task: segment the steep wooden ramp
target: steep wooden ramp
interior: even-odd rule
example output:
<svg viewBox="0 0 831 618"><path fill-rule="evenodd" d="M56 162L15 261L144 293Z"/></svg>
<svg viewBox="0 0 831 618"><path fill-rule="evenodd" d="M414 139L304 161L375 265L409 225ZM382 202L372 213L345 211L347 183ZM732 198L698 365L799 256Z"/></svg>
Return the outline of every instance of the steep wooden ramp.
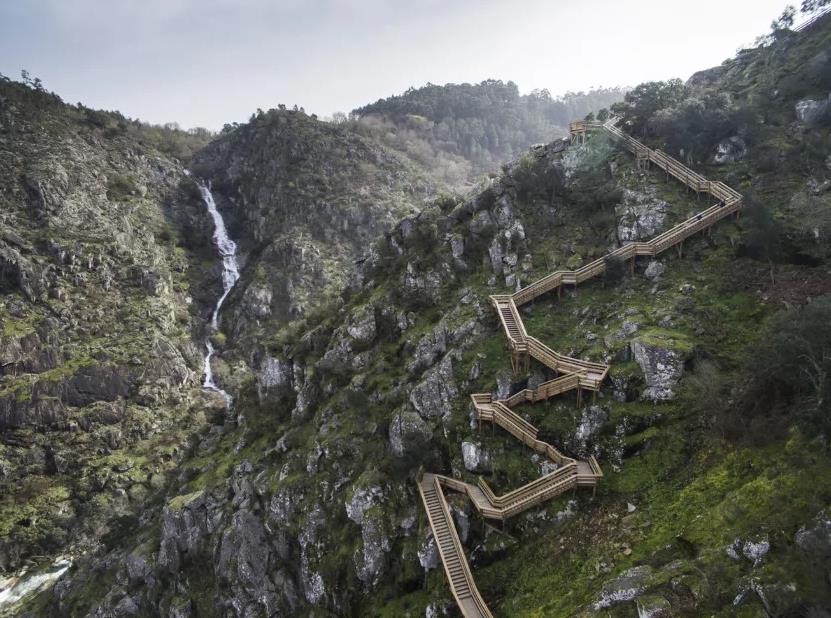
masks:
<svg viewBox="0 0 831 618"><path fill-rule="evenodd" d="M577 487L595 487L604 474L593 455L583 462L565 456L552 445L538 439L538 429L511 409L517 405L539 401L576 389L579 406L583 389L597 392L608 374L608 365L569 357L550 349L537 339L527 334L518 307L553 290L560 291L563 285L576 285L606 272L608 256L634 261L638 256L654 256L674 246L680 247L685 239L713 225L730 214L739 212L743 205L742 195L721 182L710 181L660 150L650 149L616 127L617 119L613 118L603 123L579 121L571 124L572 142L585 141L588 131L605 130L618 139L634 154L639 166L655 165L699 194L704 193L716 199L717 203L647 242L629 243L576 270L562 270L552 273L512 294L490 296L507 339L514 371L518 371L520 359L523 355L527 367L531 357L561 375L532 389L525 389L502 401L494 401L490 394L471 394L476 420L494 423L536 452L544 455L557 464L557 469L503 495L497 495L481 477L476 485L441 475L425 474L418 476L418 487L453 595L465 617L492 616L476 587L454 525L442 488L466 494L482 517L501 521Z"/></svg>
<svg viewBox="0 0 831 618"><path fill-rule="evenodd" d="M418 482L419 491L439 552L452 593L465 618L493 618L474 582L469 566L452 520L450 512L437 477L425 472Z"/></svg>

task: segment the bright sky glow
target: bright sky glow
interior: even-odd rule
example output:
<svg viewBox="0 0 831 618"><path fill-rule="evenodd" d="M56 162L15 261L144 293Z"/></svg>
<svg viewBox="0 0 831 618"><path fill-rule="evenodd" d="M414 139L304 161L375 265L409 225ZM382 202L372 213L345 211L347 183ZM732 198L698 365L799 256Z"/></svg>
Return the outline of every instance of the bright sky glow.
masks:
<svg viewBox="0 0 831 618"><path fill-rule="evenodd" d="M786 4L779 0L399 0L0 0L0 72L17 79L24 68L68 102L80 101L91 107L120 110L127 115L158 123L177 120L183 127L204 126L217 130L226 122L245 121L254 109L297 104L322 116L353 108L425 83L476 82L490 78L516 81L522 92L545 87L555 94L598 86L634 85L646 80L689 77L693 72L716 65L764 32Z"/></svg>

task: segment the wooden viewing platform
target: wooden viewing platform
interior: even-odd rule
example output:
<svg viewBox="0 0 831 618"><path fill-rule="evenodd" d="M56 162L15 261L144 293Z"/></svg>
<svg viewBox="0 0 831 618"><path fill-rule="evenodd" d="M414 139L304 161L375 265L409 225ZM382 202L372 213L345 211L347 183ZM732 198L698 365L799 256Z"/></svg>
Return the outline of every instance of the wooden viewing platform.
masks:
<svg viewBox="0 0 831 618"><path fill-rule="evenodd" d="M445 476L419 472L418 488L452 593L465 618L480 618L492 616L475 584L447 504L443 489L465 494L483 518L502 521L576 487L595 487L604 474L593 455L583 462L568 457L551 445L537 438L538 429L512 410L515 406L544 400L576 389L578 407L584 390L592 391L594 397L608 374L609 366L560 354L527 333L518 308L542 295L556 290L559 295L564 284L574 286L605 272L610 256L631 261L632 269L638 256L655 256L672 247L678 248L679 254L684 240L733 213L737 216L743 206L742 195L720 181L710 181L660 150L650 149L616 127L617 117L604 122L578 121L570 124L572 144L584 143L590 131L607 131L634 154L638 165L644 167L654 165L698 194L710 195L716 203L647 242L629 243L576 270L558 270L511 294L490 296L506 337L514 373L519 372L522 365L527 370L532 358L554 371L558 376L532 389L522 390L505 400L494 401L490 394L471 394L475 417L481 427L483 421L497 425L536 452L547 457L558 466L555 470L519 488L498 497L481 477L475 485Z"/></svg>

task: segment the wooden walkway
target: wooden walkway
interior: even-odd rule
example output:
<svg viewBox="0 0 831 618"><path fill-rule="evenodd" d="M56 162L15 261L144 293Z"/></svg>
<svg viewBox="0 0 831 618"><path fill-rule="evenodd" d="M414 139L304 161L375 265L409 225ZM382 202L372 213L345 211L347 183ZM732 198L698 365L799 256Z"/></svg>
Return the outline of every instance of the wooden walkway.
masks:
<svg viewBox="0 0 831 618"><path fill-rule="evenodd" d="M478 423L490 422L506 431L534 451L549 458L557 466L555 470L513 491L497 496L481 476L476 485L441 475L419 472L418 488L452 593L465 618L479 618L492 616L475 584L444 495L444 489L465 494L483 518L502 521L577 487L595 487L604 474L594 456L583 462L566 456L553 446L537 438L538 429L512 410L518 405L544 400L575 389L579 406L585 389L595 396L608 374L608 365L566 356L554 351L528 334L517 308L544 294L555 291L559 295L564 285L575 286L606 271L608 257L629 260L633 270L637 256L655 256L675 246L680 254L684 240L733 213L737 216L743 204L741 195L723 183L708 180L661 151L648 148L616 127L617 117L602 123L581 121L570 124L572 144L584 143L590 131L606 131L635 155L638 166L648 167L654 165L698 194L714 198L716 203L676 226L647 242L629 243L579 269L556 271L510 295L496 295L491 298L506 337L514 372L528 369L532 358L554 371L557 376L533 389L525 389L502 401L493 401L491 394L472 394L471 398Z"/></svg>

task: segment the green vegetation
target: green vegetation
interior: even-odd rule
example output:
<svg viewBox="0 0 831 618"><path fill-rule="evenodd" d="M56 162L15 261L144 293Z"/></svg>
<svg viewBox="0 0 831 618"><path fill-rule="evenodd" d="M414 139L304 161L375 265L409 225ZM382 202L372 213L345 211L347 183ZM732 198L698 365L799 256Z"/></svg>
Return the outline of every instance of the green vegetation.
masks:
<svg viewBox="0 0 831 618"><path fill-rule="evenodd" d="M495 170L502 162L514 159L534 143L546 143L567 133L568 122L620 100L625 91L619 88L600 89L587 92L569 93L554 99L546 89L520 96L516 83L488 80L477 84L429 84L354 110L349 121L355 130L369 135L398 150L405 152L439 174L452 186L468 183L478 174Z"/></svg>
<svg viewBox="0 0 831 618"><path fill-rule="evenodd" d="M0 502L0 531L55 548L44 501L78 502L77 518L117 505L117 495L99 489L122 486L130 497L150 493L143 519L129 513L107 522L102 538L108 554L82 558L61 601L71 615L107 610L129 594L147 613L181 607L205 616L243 604L255 614L273 583L296 604L262 611L291 614L337 612L371 616L423 615L425 604L449 599L441 567L424 574L418 561L426 530L413 481L420 467L474 481L461 458L461 441L478 441L490 455L492 468L480 473L500 493L538 476L541 463L500 429L471 427L468 393L519 389L550 376L536 364L527 375L512 376L501 330L486 298L562 267L604 256L617 237L617 208L628 191L670 203L666 226L707 205L657 174L636 170L632 159L603 137L563 153L536 147L462 198L437 190L427 161L470 161L482 166L518 146L489 126L521 127L498 110L530 107L544 119L551 102L541 93L524 100L512 85L489 82L476 86L428 87L358 110L359 119L327 125L296 110L259 111L248 125L231 127L193 162L228 199L248 262L243 278L228 302L217 372L235 396L234 412L201 433L208 398L168 402L165 371L124 408L93 404L67 417L78 424L102 419L93 431L66 433L86 472L70 486L33 473L19 494L30 499L25 508L8 498ZM576 407L574 394L516 409L540 428L540 437L572 455L596 454L606 475L594 498L580 491L525 513L496 531L474 517L465 499L452 498L458 520L470 517L468 546L477 583L498 616L636 615L635 602L600 603L604 586L636 566L642 574L640 602L657 598L674 616L804 615L829 605L827 554L811 559L796 538L831 501L828 389L831 307L827 286L824 160L828 126L798 124L794 108L797 97L822 95L828 34L819 28L795 38L786 32L685 85L677 81L640 85L616 108L631 131L750 194L747 216L685 241L683 256L659 255L664 273L645 278L643 259L631 277L624 265L610 261L607 276L521 308L528 331L555 350L612 364L611 378L594 405ZM102 306L93 323L111 326L120 346L90 335L47 378L71 379L76 362L112 363L148 371L146 324L188 327L190 320L165 322L170 311L141 267L130 290ZM184 233L148 216L153 254L173 260L164 273L181 294L189 293L214 262L184 249ZM636 342L672 352L684 374L672 400L650 401ZM161 534L175 545L202 534L173 573L155 564L154 583L130 582L125 555L160 560ZM32 333L38 324L11 315L3 300L4 338ZM717 163L713 157L719 142L741 136L748 152ZM748 540L769 543L759 561L735 550ZM234 554L223 568L216 559L228 541ZM374 241L354 276L345 269ZM389 130L392 149L378 145L377 132ZM314 606L303 599L319 585L323 596ZM264 311L253 296L279 298ZM177 526L160 525L164 505ZM184 209L194 184L180 186ZM54 298L56 316L72 302ZM104 120L91 131L118 132ZM23 443L33 436L29 428L14 434ZM188 333L175 333L187 352ZM111 188L128 196L129 182ZM204 516L208 532L191 523Z"/></svg>
<svg viewBox="0 0 831 618"><path fill-rule="evenodd" d="M47 91L39 78L32 78L24 69L20 83L0 74L0 82L3 86L4 95L10 103L18 102L41 114L44 121L53 122L57 118L68 120L85 129L92 129L101 136L107 139L124 139L148 149L157 151L180 160L185 164L189 162L194 153L206 145L214 136L213 132L201 127L189 130L182 130L175 122L162 125L154 125L135 119L131 119L116 111L93 110L79 103L75 106L65 104L57 94Z"/></svg>

